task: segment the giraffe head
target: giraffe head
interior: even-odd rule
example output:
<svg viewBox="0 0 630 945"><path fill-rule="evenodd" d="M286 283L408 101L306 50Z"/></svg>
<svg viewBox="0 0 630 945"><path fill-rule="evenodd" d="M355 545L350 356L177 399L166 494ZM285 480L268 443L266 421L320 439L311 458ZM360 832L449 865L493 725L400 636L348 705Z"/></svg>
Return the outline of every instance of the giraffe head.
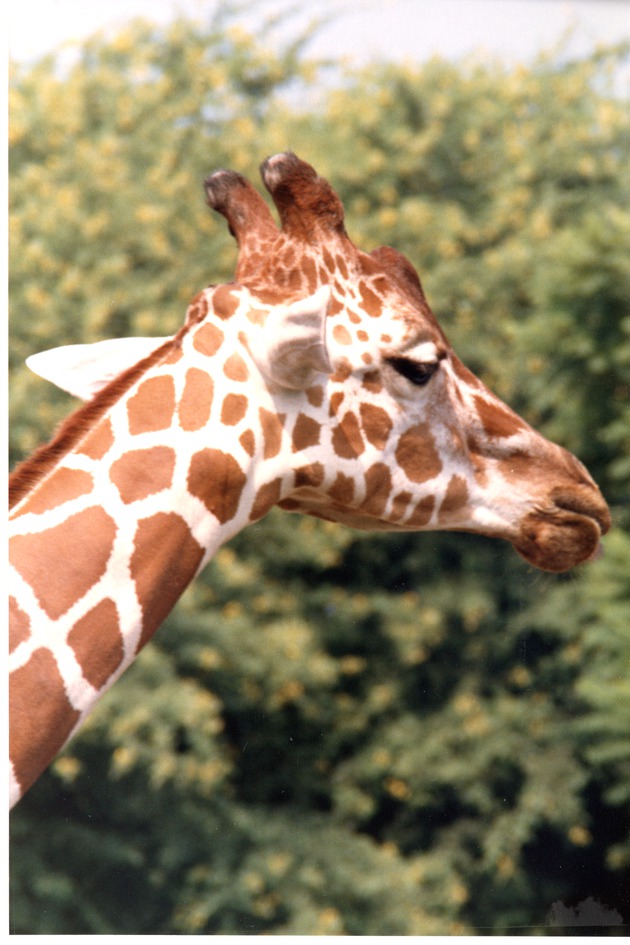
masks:
<svg viewBox="0 0 630 945"><path fill-rule="evenodd" d="M493 394L458 359L433 316L413 266L402 254L386 246L365 254L356 247L345 232L343 206L328 182L292 153L272 156L262 165L262 177L280 216L278 227L261 195L242 177L232 171L218 170L204 182L208 203L226 218L239 247L235 283L205 289L190 305L185 331L195 336L195 347L212 355L219 335L225 364L210 371L221 378L226 434L244 426L239 442L249 456L261 458L250 521L274 505L367 530L461 530L507 539L526 560L544 570L562 572L593 556L610 524L607 506L585 468L569 452L543 438ZM82 345L62 361L58 355L29 362L36 371L76 393L91 393L157 345L157 339L127 339L123 357L117 342L97 344L101 375L94 375L94 357L81 355ZM263 419L264 446L255 445L250 422L254 414Z"/></svg>
<svg viewBox="0 0 630 945"><path fill-rule="evenodd" d="M262 165L262 178L278 210L281 225L278 229L264 201L245 179L229 171L217 171L205 183L208 204L225 216L239 246L236 280L263 307L273 305L257 344L249 348L283 415L290 419L292 446L299 470L292 493L279 501L280 506L368 530L459 529L507 539L526 560L547 571L563 571L593 556L610 524L608 509L598 489L581 463L564 449L544 439L494 395L459 361L431 312L414 267L402 254L386 246L365 254L352 243L345 230L342 203L329 184L308 165L290 153L273 156ZM287 319L286 305L294 307Z"/></svg>

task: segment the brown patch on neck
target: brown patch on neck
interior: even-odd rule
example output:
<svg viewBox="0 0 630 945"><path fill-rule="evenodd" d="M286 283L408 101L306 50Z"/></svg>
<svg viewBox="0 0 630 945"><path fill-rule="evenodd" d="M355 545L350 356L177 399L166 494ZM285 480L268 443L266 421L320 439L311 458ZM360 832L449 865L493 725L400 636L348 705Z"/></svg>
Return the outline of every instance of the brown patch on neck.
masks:
<svg viewBox="0 0 630 945"><path fill-rule="evenodd" d="M38 449L27 459L15 469L9 479L9 508L13 508L83 437L137 380L152 367L180 347L182 338L189 331L188 326L184 326L174 338L170 339L145 358L122 373L102 390L88 403L74 412L63 422L52 440Z"/></svg>
<svg viewBox="0 0 630 945"><path fill-rule="evenodd" d="M101 507L94 505L70 516L60 523L42 531L31 534L15 535L9 541L11 560L15 568L33 591L41 607L51 620L57 620L77 601L81 599L101 578L105 572L113 548L117 530L115 522ZM60 556L68 563L63 581L56 580Z"/></svg>
<svg viewBox="0 0 630 945"><path fill-rule="evenodd" d="M111 676L119 667L124 657L124 647L120 627L118 611L113 600L104 598L74 624L68 634L67 642L74 652L84 677L94 688L100 690Z"/></svg>
<svg viewBox="0 0 630 945"><path fill-rule="evenodd" d="M143 614L142 631L137 646L137 652L145 645L164 620L195 575L203 557L204 549L194 537L184 519L175 512L160 512L139 521L134 540L134 548L130 563L130 571Z"/></svg>
<svg viewBox="0 0 630 945"><path fill-rule="evenodd" d="M10 677L11 726L10 741L10 757L13 762L16 778L23 794L37 778L64 744L81 716L65 695L64 684L55 659L50 651L42 647L35 650L26 664L13 672Z"/></svg>
<svg viewBox="0 0 630 945"><path fill-rule="evenodd" d="M31 622L28 614L20 608L14 597L9 597L9 653L11 653L23 642L29 639L31 632Z"/></svg>

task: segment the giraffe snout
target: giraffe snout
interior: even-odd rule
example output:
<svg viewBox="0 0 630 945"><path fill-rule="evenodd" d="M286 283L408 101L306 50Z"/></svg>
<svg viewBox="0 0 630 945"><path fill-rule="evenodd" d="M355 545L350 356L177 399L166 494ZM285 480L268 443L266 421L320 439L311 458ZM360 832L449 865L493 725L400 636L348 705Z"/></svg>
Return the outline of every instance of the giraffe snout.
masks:
<svg viewBox="0 0 630 945"><path fill-rule="evenodd" d="M602 535L606 534L611 526L611 518L609 509L598 488L594 485L582 486L570 490L565 487L558 487L552 491L551 497L556 507L562 510L589 518L597 523Z"/></svg>
<svg viewBox="0 0 630 945"><path fill-rule="evenodd" d="M514 542L515 549L530 563L543 570L559 573L598 556L601 549L600 539L611 527L611 516L607 505L596 485L582 482L576 485L563 484L552 488L548 497L548 504L542 509L529 512L520 523L519 536Z"/></svg>

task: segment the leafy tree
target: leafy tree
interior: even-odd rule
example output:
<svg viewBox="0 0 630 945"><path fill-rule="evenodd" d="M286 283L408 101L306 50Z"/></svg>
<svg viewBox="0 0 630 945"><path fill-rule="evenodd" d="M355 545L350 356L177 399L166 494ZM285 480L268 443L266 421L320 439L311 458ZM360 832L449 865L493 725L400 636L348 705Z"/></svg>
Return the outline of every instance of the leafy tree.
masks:
<svg viewBox="0 0 630 945"><path fill-rule="evenodd" d="M220 551L156 636L13 815L12 929L24 933L101 933L447 934L524 928L541 932L552 904L596 897L630 919L628 680L630 611L627 494L630 430L628 103L606 81L624 51L609 50L573 63L549 56L526 68L435 60L416 68L381 63L340 78L336 88L320 83L298 40L270 53L265 33L256 41L226 18L202 27L182 19L164 30L139 22L114 37L91 39L65 70L54 56L13 72L11 136L13 413L12 446L16 459L45 438L71 402L22 370L23 357L43 347L129 333L162 335L177 330L185 304L205 282L231 278L235 255L222 226L201 208L200 179L215 166L231 166L253 177L261 156L292 146L334 182L348 209L348 230L362 247L390 242L417 262L435 311L466 362L531 421L587 460L610 498L616 523L601 561L565 578L536 574L505 546L470 535L368 535L275 511Z"/></svg>

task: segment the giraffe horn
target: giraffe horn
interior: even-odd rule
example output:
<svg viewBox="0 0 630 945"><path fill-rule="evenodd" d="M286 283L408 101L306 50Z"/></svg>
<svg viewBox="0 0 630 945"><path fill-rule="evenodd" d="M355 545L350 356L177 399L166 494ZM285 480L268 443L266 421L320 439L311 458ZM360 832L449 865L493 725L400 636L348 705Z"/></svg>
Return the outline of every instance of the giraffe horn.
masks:
<svg viewBox="0 0 630 945"><path fill-rule="evenodd" d="M246 179L234 171L219 169L204 180L204 188L208 205L226 218L230 231L237 241L239 248L246 248L248 235L254 237L258 240L269 241L278 236L278 230L268 207L262 197Z"/></svg>
<svg viewBox="0 0 630 945"><path fill-rule="evenodd" d="M312 240L318 229L329 233L334 232L345 237L343 205L329 183L323 178L319 177L314 169L290 151L267 158L261 166L262 178L276 205L281 220L283 232L298 239Z"/></svg>

